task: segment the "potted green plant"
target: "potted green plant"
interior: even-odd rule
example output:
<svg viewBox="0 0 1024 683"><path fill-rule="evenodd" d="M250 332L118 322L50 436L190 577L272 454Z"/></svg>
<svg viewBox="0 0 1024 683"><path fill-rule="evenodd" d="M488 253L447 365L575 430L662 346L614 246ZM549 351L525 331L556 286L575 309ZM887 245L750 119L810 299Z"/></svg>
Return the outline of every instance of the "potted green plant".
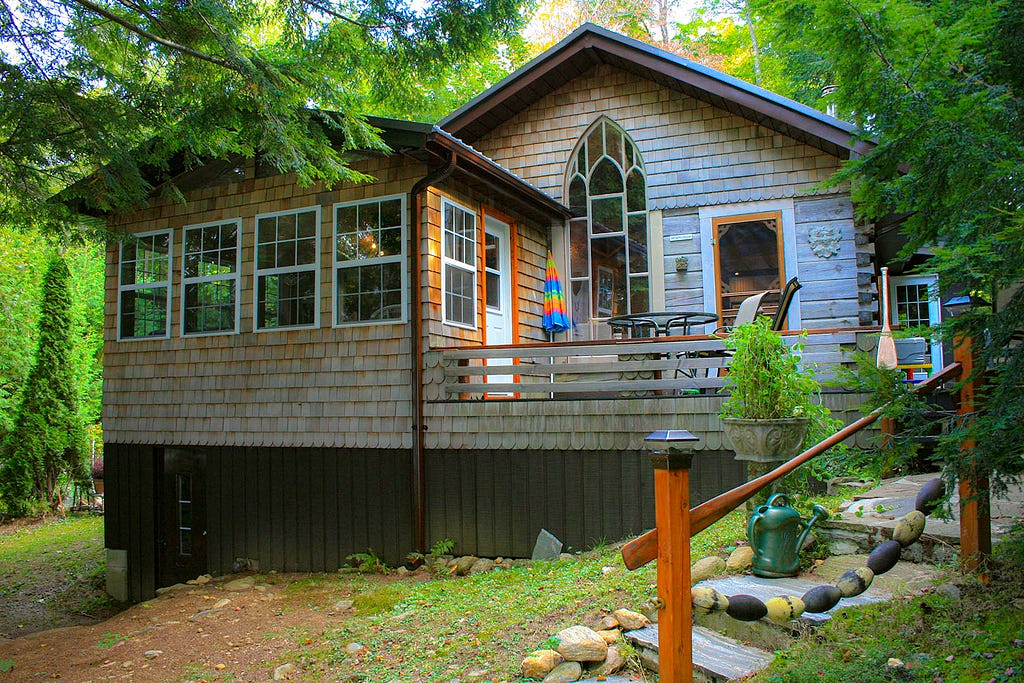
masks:
<svg viewBox="0 0 1024 683"><path fill-rule="evenodd" d="M95 459L91 465L91 473L96 493L104 493L104 463L102 459Z"/></svg>
<svg viewBox="0 0 1024 683"><path fill-rule="evenodd" d="M808 430L811 414L821 410L811 402L821 388L809 370L800 369L793 351L800 352L800 344L790 350L780 335L771 329L771 321L764 316L735 329L726 340L726 347L733 350L724 389L730 396L722 405L721 416L726 439L731 444L737 459L759 464L758 470L764 469L766 464L782 462L799 453Z"/></svg>

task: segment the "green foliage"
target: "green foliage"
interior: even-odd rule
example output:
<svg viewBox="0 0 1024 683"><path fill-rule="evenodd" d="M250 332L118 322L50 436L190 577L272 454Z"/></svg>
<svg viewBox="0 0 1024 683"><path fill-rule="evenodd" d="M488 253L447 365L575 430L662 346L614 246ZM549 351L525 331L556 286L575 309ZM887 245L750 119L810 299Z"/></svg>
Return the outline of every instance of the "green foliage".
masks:
<svg viewBox="0 0 1024 683"><path fill-rule="evenodd" d="M772 419L808 416L814 406L810 399L821 390L810 370L799 368L797 357L802 350L802 345L796 345L791 351L780 335L771 329L771 320L760 316L756 321L739 326L725 340L726 346L734 352L730 362L725 388L730 394L722 407L722 416L752 419Z"/></svg>
<svg viewBox="0 0 1024 683"><path fill-rule="evenodd" d="M346 560L361 573L377 573L384 574L388 572L388 568L386 564L375 552L371 547L365 552L352 554L346 557Z"/></svg>
<svg viewBox="0 0 1024 683"><path fill-rule="evenodd" d="M439 540L434 543L430 550L430 555L437 557L451 554L456 546L456 540L449 538L445 538Z"/></svg>
<svg viewBox="0 0 1024 683"><path fill-rule="evenodd" d="M837 96L841 111L854 112L867 137L879 144L845 166L833 183L851 182L861 215L872 217L894 214L905 216L902 229L909 241L904 253L908 256L926 245L939 245L921 270L938 272L941 290L980 293L995 305L952 320L941 331L947 341L962 333L982 341L977 371L989 370L982 411L953 430L941 450L956 473L990 473L997 488L1005 478L1024 472L1024 445L1018 430L1024 419L1024 398L1019 379L1024 371L1024 345L1012 341L1024 328L1024 290L1017 285L1024 279L1024 209L1020 201L1020 180L1024 171L1024 51L1019 49L1024 21L1024 3L1007 1L953 0L923 3L912 0L823 0L805 5L800 29L812 48L830 63L839 88ZM958 448L964 437L973 437L977 446L962 454Z"/></svg>
<svg viewBox="0 0 1024 683"><path fill-rule="evenodd" d="M13 429L3 445L0 466L0 505L7 514L20 515L29 512L36 503L54 507L58 501L58 483L64 475L84 484L88 477L84 460L88 451L84 427L78 410L77 395L71 364L73 348L71 337L71 305L68 283L70 275L64 257L54 255L51 259L43 283L42 307L39 319L38 348L21 399Z"/></svg>
<svg viewBox="0 0 1024 683"><path fill-rule="evenodd" d="M12 429L20 395L32 365L33 355L25 351L35 348L38 342L38 321L41 304L41 283L52 250L44 236L32 230L9 230L0 225L0 251L4 256L0 261L0 438ZM84 243L66 248L65 257L69 264L71 297L72 345L71 363L79 400L79 413L86 423L99 421L102 384L104 257L102 243Z"/></svg>
<svg viewBox="0 0 1024 683"><path fill-rule="evenodd" d="M412 3L396 0L325 0L273 3L250 0L191 3L157 0L142 7L105 0L81 0L66 5L43 0L24 0L1 23L0 129L6 132L0 154L0 222L77 234L81 223L102 231L103 226L77 210L118 210L133 206L152 191L180 197L174 178L206 158L232 162L255 156L306 183L363 179L345 165L352 149L380 148L383 143L363 114L389 110L407 113L427 87L439 83L457 84L457 69L472 60L482 62L498 40L515 35L523 20L517 0L455 0L443 3ZM65 202L46 202L58 190Z"/></svg>

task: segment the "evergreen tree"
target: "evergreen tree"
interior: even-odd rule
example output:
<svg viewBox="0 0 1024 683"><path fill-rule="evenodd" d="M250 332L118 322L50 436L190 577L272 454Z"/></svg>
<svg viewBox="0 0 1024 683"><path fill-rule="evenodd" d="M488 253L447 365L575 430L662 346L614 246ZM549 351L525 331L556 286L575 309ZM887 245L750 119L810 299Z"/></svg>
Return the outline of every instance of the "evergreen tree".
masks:
<svg viewBox="0 0 1024 683"><path fill-rule="evenodd" d="M21 515L45 506L53 508L59 500L58 482L65 476L79 482L87 481L85 435L79 414L72 365L70 275L63 255L53 255L43 281L42 307L39 322L39 344L18 409L14 428L3 447L3 457L0 463L0 510L13 515Z"/></svg>

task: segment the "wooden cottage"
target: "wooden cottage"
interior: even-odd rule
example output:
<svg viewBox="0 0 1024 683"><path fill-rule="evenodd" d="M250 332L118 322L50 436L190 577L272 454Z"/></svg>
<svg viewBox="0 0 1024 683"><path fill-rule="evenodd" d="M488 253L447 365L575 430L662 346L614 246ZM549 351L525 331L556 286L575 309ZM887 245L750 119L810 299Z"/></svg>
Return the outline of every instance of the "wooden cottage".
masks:
<svg viewBox="0 0 1024 683"><path fill-rule="evenodd" d="M394 154L366 153L352 165L376 180L367 184L304 188L252 160L210 165L177 179L187 201L160 200L110 221L135 237L108 248L104 410L109 588L119 599L144 600L158 587L240 566L287 571L335 570L349 554L372 548L391 563L440 539L453 538L460 552L489 556L526 556L542 527L575 548L641 531L653 525L651 474L641 447L644 434L659 428L687 428L702 438L693 476L698 499L737 484L743 472L721 440L714 370L681 367L700 350L722 343L703 336L716 322L667 337L613 340L609 317L662 310L707 310L727 321L747 292L778 288L793 276L804 284L788 313L787 328L810 330L804 360L836 364L876 317L873 225L857 222L847 188L820 186L857 149L852 126L754 86L593 25L585 26L436 125L374 119ZM552 335L542 326L545 258L550 249L559 267L575 328ZM856 401L840 392L825 395L832 408L854 414Z"/></svg>

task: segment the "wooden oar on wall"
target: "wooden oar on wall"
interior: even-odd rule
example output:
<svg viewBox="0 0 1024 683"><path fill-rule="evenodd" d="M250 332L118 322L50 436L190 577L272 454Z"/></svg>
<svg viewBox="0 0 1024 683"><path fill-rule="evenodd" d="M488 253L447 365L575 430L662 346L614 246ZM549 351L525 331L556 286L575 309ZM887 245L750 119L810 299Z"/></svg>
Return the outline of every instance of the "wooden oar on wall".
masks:
<svg viewBox="0 0 1024 683"><path fill-rule="evenodd" d="M880 284L882 307L882 327L877 349L876 364L877 368L896 369L898 362L896 348L890 325L890 317L888 267L882 267Z"/></svg>

